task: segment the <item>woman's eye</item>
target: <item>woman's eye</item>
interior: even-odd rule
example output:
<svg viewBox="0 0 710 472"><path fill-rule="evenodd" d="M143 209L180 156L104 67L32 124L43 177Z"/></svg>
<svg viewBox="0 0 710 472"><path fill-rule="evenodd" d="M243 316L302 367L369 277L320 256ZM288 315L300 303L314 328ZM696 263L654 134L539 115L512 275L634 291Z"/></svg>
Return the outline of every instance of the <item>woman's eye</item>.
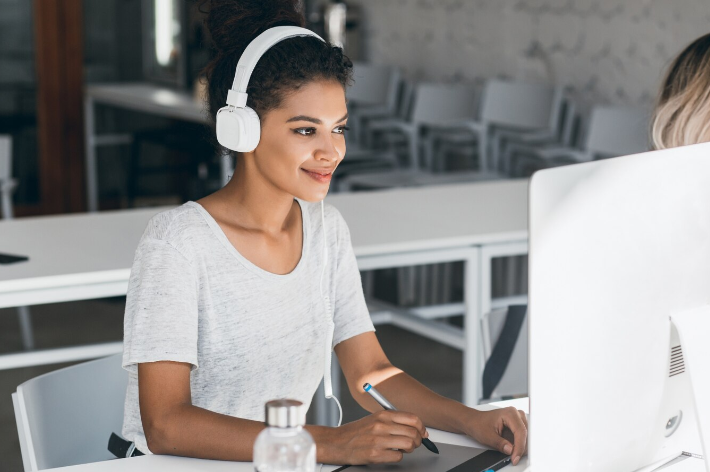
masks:
<svg viewBox="0 0 710 472"><path fill-rule="evenodd" d="M338 134L344 134L345 130L346 131L350 129L346 126L340 126L336 128L335 128L334 132Z"/></svg>
<svg viewBox="0 0 710 472"><path fill-rule="evenodd" d="M304 136L309 136L314 134L315 132L315 128L310 127L312 128L300 128L293 130L298 134L300 134Z"/></svg>

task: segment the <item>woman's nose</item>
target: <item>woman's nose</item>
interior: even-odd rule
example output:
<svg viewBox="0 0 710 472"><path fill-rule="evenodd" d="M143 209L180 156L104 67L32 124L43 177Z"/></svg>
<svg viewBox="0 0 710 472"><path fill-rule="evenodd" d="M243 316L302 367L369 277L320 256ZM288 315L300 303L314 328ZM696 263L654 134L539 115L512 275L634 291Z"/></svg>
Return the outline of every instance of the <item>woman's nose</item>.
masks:
<svg viewBox="0 0 710 472"><path fill-rule="evenodd" d="M321 142L315 156L318 159L325 160L332 162L342 159L345 149L344 139L338 135L333 137L327 137L323 140Z"/></svg>

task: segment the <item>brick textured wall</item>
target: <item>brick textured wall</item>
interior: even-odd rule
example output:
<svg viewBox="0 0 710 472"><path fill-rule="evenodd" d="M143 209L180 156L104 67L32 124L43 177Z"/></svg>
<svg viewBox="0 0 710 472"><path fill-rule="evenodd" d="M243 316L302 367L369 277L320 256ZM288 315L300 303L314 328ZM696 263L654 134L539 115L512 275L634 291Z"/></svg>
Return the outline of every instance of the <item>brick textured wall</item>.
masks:
<svg viewBox="0 0 710 472"><path fill-rule="evenodd" d="M652 102L663 72L674 55L693 39L710 31L710 0L358 0L365 20L364 42L367 59L377 63L389 63L399 65L410 79L421 80L466 81L479 77L504 76L543 80L570 86L581 101L646 105Z"/></svg>

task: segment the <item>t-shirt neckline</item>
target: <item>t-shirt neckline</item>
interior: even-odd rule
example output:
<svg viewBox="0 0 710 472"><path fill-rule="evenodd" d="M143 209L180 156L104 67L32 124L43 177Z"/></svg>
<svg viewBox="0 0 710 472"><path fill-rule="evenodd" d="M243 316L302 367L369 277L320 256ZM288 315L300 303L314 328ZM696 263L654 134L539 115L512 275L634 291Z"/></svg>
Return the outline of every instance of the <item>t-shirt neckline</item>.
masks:
<svg viewBox="0 0 710 472"><path fill-rule="evenodd" d="M309 216L302 203L299 199L295 199L301 211L302 223L302 249L300 258L295 268L290 272L286 274L278 274L270 272L258 266L243 256L229 240L221 227L207 210L200 203L193 201L189 201L185 204L194 208L200 213L207 223L213 233L226 249L245 267L256 274L264 278L283 281L288 280L294 277L302 270L302 266L306 264L305 260L308 253L309 231Z"/></svg>

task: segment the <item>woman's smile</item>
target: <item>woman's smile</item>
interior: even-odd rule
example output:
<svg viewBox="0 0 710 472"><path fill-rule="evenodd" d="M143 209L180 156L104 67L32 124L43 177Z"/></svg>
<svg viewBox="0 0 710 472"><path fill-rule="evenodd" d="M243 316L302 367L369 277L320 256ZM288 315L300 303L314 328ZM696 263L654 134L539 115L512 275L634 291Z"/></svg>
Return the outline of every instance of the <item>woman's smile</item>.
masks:
<svg viewBox="0 0 710 472"><path fill-rule="evenodd" d="M319 169L314 169L310 170L301 168L307 175L316 181L320 183L330 183L334 169L333 168Z"/></svg>

